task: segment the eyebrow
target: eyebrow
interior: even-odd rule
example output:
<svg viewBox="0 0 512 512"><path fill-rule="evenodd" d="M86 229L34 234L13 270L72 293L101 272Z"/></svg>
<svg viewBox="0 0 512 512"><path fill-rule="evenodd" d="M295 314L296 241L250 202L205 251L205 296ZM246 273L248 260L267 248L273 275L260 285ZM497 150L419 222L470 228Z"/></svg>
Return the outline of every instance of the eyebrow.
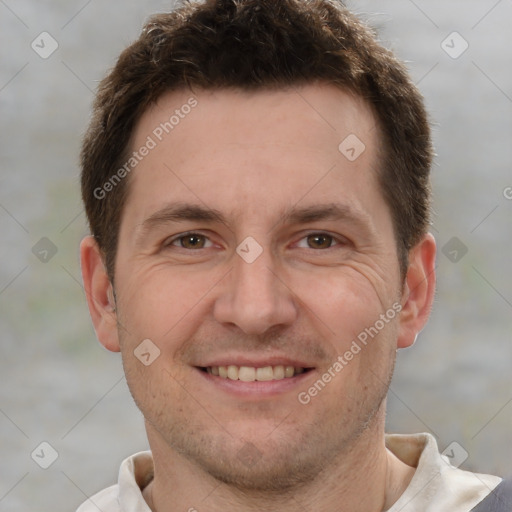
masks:
<svg viewBox="0 0 512 512"><path fill-rule="evenodd" d="M198 205L178 202L169 204L158 210L145 219L138 229L137 241L142 239L154 229L172 222L195 222L220 223L224 224L229 228L229 224L226 218L219 210ZM287 224L304 224L318 221L337 220L344 220L367 232L371 231L367 219L367 215L356 211L347 205L334 203L312 205L301 208L294 206L285 209L279 220L271 229Z"/></svg>
<svg viewBox="0 0 512 512"><path fill-rule="evenodd" d="M363 217L358 214L351 208L349 206L335 203L328 203L330 204L318 205L313 205L301 208L292 207L286 210L278 224L290 223L292 224L307 223L324 220L348 220L357 223L363 222Z"/></svg>

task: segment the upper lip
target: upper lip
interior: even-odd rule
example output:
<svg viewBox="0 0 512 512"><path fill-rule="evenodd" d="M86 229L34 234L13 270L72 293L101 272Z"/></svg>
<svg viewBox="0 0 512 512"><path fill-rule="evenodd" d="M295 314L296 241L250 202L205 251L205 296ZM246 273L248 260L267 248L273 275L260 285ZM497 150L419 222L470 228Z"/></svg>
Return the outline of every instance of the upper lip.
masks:
<svg viewBox="0 0 512 512"><path fill-rule="evenodd" d="M233 355L231 356L223 355L196 366L205 368L210 367L228 366L232 365L237 366L253 367L257 368L271 366L292 366L298 368L313 368L313 365L303 360L277 355L271 356L265 355L254 356L244 355Z"/></svg>

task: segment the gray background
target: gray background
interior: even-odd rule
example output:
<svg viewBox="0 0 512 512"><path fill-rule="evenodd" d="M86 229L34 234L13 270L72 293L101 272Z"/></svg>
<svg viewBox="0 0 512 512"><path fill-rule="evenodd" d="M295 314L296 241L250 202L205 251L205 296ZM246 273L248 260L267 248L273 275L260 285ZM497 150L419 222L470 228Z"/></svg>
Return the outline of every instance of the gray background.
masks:
<svg viewBox="0 0 512 512"><path fill-rule="evenodd" d="M79 196L77 154L96 85L122 49L136 37L147 15L172 5L161 1L58 1L0 0L1 67L0 72L0 237L0 330L2 349L0 364L0 511L37 510L72 511L91 494L115 481L121 459L147 446L141 415L132 403L117 354L108 353L95 340L82 291L78 257L78 242L87 232ZM438 292L432 319L412 349L400 352L389 399L388 430L395 432L433 432L442 450L455 441L459 459L468 453L464 468L503 475L512 473L510 424L512 419L511 358L512 279L510 270L512 200L507 200L503 191L512 186L512 58L512 0L365 0L349 4L379 29L383 43L407 61L411 73L423 92L433 121L437 157L433 175L436 216L433 231L438 241ZM38 466L30 454L45 440L59 453L56 460L46 471ZM42 31L49 32L60 47L44 60L30 46ZM456 60L443 51L442 42L459 52L463 41L448 35L456 30L470 46Z"/></svg>

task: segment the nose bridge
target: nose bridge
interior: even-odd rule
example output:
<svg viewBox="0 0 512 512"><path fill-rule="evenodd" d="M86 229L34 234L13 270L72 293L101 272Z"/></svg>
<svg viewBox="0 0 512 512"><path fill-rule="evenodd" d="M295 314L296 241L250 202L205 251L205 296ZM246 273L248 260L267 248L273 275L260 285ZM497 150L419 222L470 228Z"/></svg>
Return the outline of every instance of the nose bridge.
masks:
<svg viewBox="0 0 512 512"><path fill-rule="evenodd" d="M276 265L270 249L255 244L253 240L240 243L234 256L233 268L222 296L218 298L215 309L215 314L218 321L222 323L235 324L247 334L262 334L273 326L289 324L295 319L296 313L295 306L292 295L277 276Z"/></svg>
<svg viewBox="0 0 512 512"><path fill-rule="evenodd" d="M272 258L269 250L265 250L252 263L240 257L235 265L233 280L235 294L238 300L244 302L246 306L256 305L257 302L263 302L263 306L268 306L264 309L270 309L270 305L274 302L275 296L276 281L277 277L271 269L274 267Z"/></svg>

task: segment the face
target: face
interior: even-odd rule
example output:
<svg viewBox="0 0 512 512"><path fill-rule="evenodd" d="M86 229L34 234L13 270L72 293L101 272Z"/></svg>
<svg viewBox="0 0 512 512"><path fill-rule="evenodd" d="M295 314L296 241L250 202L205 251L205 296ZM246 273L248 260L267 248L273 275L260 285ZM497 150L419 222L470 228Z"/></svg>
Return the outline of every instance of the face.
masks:
<svg viewBox="0 0 512 512"><path fill-rule="evenodd" d="M177 455L224 482L252 489L280 488L310 479L336 458L347 453L355 439L383 417L383 406L398 344L407 344L402 326L408 294L403 293L391 215L377 184L379 161L379 135L372 112L364 102L331 86L316 84L289 91L181 91L166 94L143 115L136 129L132 148L140 156L129 177L129 193L121 221L115 280L117 325L96 326L99 338L112 350L120 348L129 387L146 420L149 440L154 452Z"/></svg>

